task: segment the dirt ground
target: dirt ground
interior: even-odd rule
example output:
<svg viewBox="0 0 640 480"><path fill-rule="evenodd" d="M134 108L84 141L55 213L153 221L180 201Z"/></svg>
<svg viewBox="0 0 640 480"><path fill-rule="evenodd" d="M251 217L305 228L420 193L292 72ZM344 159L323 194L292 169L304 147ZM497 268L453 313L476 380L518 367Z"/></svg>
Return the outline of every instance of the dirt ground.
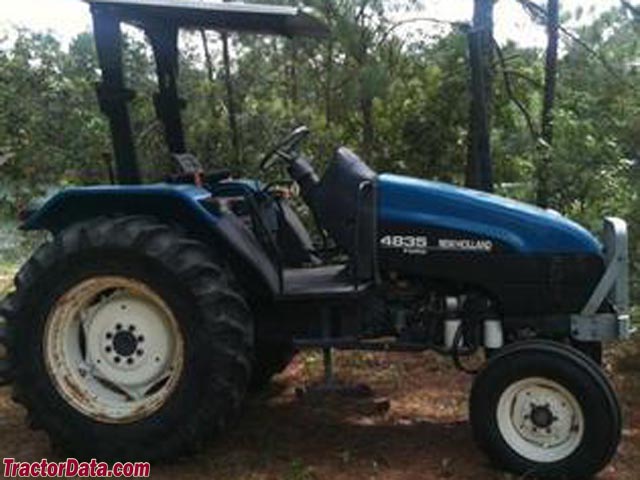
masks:
<svg viewBox="0 0 640 480"><path fill-rule="evenodd" d="M448 361L431 354L406 355L398 354L339 353L336 360L339 379L352 384L363 383L373 389L373 397L335 397L311 394L300 397L295 389L313 384L320 379L321 363L320 355L307 353L299 356L273 384L270 391L250 399L245 414L232 429L227 437L212 444L204 453L172 465L156 465L152 467L152 479L285 480L331 479L336 480L375 479L401 480L420 479L461 479L515 480L514 476L494 470L474 445L466 418L466 399L470 384L470 377L452 369ZM599 475L599 479L637 480L640 475L640 338L608 353L607 366L622 397L626 421L623 442L613 464ZM30 431L24 423L24 412L11 402L9 389L0 390L0 456L27 460L54 459L44 433Z"/></svg>

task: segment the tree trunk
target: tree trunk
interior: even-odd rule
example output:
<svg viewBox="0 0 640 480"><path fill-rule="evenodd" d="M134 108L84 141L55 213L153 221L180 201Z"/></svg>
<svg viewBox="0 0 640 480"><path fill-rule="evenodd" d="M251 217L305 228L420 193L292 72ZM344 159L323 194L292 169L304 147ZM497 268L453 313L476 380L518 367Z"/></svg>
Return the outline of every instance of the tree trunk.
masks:
<svg viewBox="0 0 640 480"><path fill-rule="evenodd" d="M365 159L370 165L374 165L373 153L374 149L375 133L375 128L373 114L373 99L374 97L370 83L370 79L366 78L368 67L371 61L370 50L370 42L364 14L369 1L362 1L359 12L356 16L356 24L360 31L360 44L357 49L356 60L359 66L360 86L360 106L362 122L362 151Z"/></svg>
<svg viewBox="0 0 640 480"><path fill-rule="evenodd" d="M241 151L240 136L237 124L235 103L233 82L231 72L228 35L222 32L221 36L223 49L223 57L225 80L225 84L227 99L227 106L229 127L231 132L233 153L234 166L236 167L240 166L241 158Z"/></svg>
<svg viewBox="0 0 640 480"><path fill-rule="evenodd" d="M333 109L332 105L333 99L332 91L333 87L333 61L334 47L333 38L330 38L327 42L327 50L325 64L325 70L326 74L325 81L325 123L327 127L331 126L333 118Z"/></svg>
<svg viewBox="0 0 640 480"><path fill-rule="evenodd" d="M640 6L633 6L630 2L626 0L622 0L622 4L626 9L630 11L633 17L635 22L640 22Z"/></svg>
<svg viewBox="0 0 640 480"><path fill-rule="evenodd" d="M544 95L541 128L541 135L542 143L538 168L537 204L544 208L549 207L550 188L549 183L552 154L554 114L553 110L555 102L557 75L559 28L559 0L548 0L547 7L547 26L548 42L546 51Z"/></svg>
<svg viewBox="0 0 640 480"><path fill-rule="evenodd" d="M485 98L488 106L493 106L494 54L494 5L496 0L474 0L474 17L473 21L474 29L480 30L483 65L482 64L484 78ZM491 118L491 107L488 111Z"/></svg>
<svg viewBox="0 0 640 480"><path fill-rule="evenodd" d="M470 91L471 95L468 152L466 171L466 185L471 188L480 189L486 191L493 191L493 178L490 143L491 123L491 113L493 101L493 80L494 76L493 67L493 14L494 0L474 0L473 30L469 34L469 54L471 73Z"/></svg>
<svg viewBox="0 0 640 480"><path fill-rule="evenodd" d="M325 117L325 123L327 127L331 126L333 118L333 108L332 104L333 100L333 94L332 90L334 81L333 77L334 71L334 37L331 33L326 42L325 73L324 97ZM333 15L333 5L332 0L326 0L323 2L324 6L324 13L327 24L331 30Z"/></svg>
<svg viewBox="0 0 640 480"><path fill-rule="evenodd" d="M203 45L203 49L205 58L205 64L207 72L208 79L211 84L215 84L215 79L212 58L208 43L208 41L205 30L201 28L200 32L201 40Z"/></svg>
<svg viewBox="0 0 640 480"><path fill-rule="evenodd" d="M363 122L362 147L363 154L366 161L372 164L373 160L372 156L375 137L375 131L373 115L373 100L369 95L363 94L360 100L361 113Z"/></svg>
<svg viewBox="0 0 640 480"><path fill-rule="evenodd" d="M297 108L299 101L299 93L298 72L297 68L298 60L298 47L295 39L293 37L290 41L291 56L290 75L291 88L290 92L291 104L292 109L294 118L298 115Z"/></svg>

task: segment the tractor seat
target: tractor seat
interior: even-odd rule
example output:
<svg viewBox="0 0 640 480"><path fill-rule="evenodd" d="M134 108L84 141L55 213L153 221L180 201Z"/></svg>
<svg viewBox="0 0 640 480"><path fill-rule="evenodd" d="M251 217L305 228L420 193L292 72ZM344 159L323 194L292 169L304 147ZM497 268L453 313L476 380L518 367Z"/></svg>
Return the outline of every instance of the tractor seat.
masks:
<svg viewBox="0 0 640 480"><path fill-rule="evenodd" d="M319 226L327 231L336 244L349 255L353 274L357 278L364 281L375 279L376 273L377 202L376 187L376 173L372 170L355 154L347 148L342 147L337 150L334 157L319 183L312 192L310 205L316 216Z"/></svg>
<svg viewBox="0 0 640 480"><path fill-rule="evenodd" d="M320 267L287 269L283 270L283 290L280 296L281 300L291 301L316 300L345 300L356 299L368 291L373 284L373 281L363 282L354 282L353 276L349 271L349 267L345 265L329 265Z"/></svg>
<svg viewBox="0 0 640 480"><path fill-rule="evenodd" d="M323 176L319 179L309 162L302 155L290 165L289 172L293 179L300 185L302 197L310 208L320 229L327 232L329 236L341 250L349 255L350 271L355 279L362 281L377 280L376 242L377 234L377 174L354 153L345 147L340 147L336 152Z"/></svg>
<svg viewBox="0 0 640 480"><path fill-rule="evenodd" d="M330 301L346 301L358 299L373 286L373 281L356 280L348 265L342 264L308 268L287 268L280 270L277 265L265 252L262 246L252 230L245 225L239 218L232 214L222 214L216 224L216 228L224 232L229 245L242 258L246 259L272 291L276 301L287 301L319 300L323 302Z"/></svg>
<svg viewBox="0 0 640 480"><path fill-rule="evenodd" d="M374 183L377 175L355 154L347 148L342 147L338 149L316 188L313 194L313 207L322 228L326 229L337 244L344 249L347 253L352 254L358 249L356 227L358 216L365 217L359 209L364 208L371 209L372 205L360 204L358 200L360 186L365 182ZM369 210L368 215L374 213Z"/></svg>

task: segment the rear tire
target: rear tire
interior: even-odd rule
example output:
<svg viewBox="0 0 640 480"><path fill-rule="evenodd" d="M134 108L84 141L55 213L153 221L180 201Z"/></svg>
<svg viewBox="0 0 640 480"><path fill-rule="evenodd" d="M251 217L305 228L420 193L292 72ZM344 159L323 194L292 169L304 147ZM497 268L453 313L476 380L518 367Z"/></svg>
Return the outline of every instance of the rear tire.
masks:
<svg viewBox="0 0 640 480"><path fill-rule="evenodd" d="M221 431L237 413L249 383L253 340L251 315L243 298L233 289L229 274L206 246L181 234L178 230L149 217L133 216L97 219L74 225L57 234L52 241L42 246L22 268L15 279L16 291L2 306L2 313L8 320L15 376L14 399L26 407L31 427L46 430L54 446L77 457L110 460L166 460L197 451L211 435Z"/></svg>
<svg viewBox="0 0 640 480"><path fill-rule="evenodd" d="M526 341L509 345L495 355L474 381L470 399L470 420L476 441L495 463L508 470L529 476L549 478L587 478L604 468L614 455L620 439L621 429L621 417L619 405L611 385L599 367L588 357L574 348L548 341Z"/></svg>

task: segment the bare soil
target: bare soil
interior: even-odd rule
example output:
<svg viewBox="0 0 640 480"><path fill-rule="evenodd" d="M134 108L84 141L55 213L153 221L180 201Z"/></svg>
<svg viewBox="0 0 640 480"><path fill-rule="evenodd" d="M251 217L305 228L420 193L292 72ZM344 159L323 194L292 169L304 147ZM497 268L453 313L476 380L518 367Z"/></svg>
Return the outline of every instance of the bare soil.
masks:
<svg viewBox="0 0 640 480"><path fill-rule="evenodd" d="M299 356L273 384L270 391L250 399L244 414L226 437L214 442L203 454L168 465L153 465L152 478L160 479L285 480L330 479L334 480L377 479L394 480L431 479L516 479L511 475L495 470L473 443L466 419L466 400L471 378L453 369L446 360L431 354L396 354L340 353L336 356L337 374L341 381L351 385L365 384L373 390L373 396L365 397L318 394L297 395L296 390L319 382L321 375L321 360L318 354L307 353ZM640 339L618 347L607 356L607 366L621 395L626 421L623 441L615 460L598 478L604 479L637 480L640 475ZM10 400L10 390L0 389L0 456L34 461L43 458L55 459L44 433L31 431L25 424L24 411Z"/></svg>

